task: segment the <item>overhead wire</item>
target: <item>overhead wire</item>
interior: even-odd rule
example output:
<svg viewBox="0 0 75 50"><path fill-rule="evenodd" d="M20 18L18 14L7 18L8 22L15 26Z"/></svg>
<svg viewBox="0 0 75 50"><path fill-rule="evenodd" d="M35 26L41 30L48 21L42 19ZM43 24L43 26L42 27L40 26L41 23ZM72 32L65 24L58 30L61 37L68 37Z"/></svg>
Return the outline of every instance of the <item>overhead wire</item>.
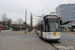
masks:
<svg viewBox="0 0 75 50"><path fill-rule="evenodd" d="M70 0L68 0L67 2L68 4Z"/></svg>
<svg viewBox="0 0 75 50"><path fill-rule="evenodd" d="M51 0L48 0L47 4L46 5L41 13L43 13L50 1Z"/></svg>
<svg viewBox="0 0 75 50"><path fill-rule="evenodd" d="M47 4L46 5L41 13L43 13L50 1L51 0L48 0ZM69 2L70 0L67 1Z"/></svg>

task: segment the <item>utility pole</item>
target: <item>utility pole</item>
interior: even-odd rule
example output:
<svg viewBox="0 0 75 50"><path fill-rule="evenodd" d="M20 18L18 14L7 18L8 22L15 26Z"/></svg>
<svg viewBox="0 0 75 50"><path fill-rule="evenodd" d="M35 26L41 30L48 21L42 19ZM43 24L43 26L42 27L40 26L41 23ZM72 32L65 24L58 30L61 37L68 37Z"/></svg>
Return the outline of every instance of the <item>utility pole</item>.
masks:
<svg viewBox="0 0 75 50"><path fill-rule="evenodd" d="M32 14L30 12L30 18L31 16L30 21L30 32L32 29Z"/></svg>
<svg viewBox="0 0 75 50"><path fill-rule="evenodd" d="M4 25L4 31L5 29L6 22L5 24L5 22L6 18L5 20L6 14L4 13L2 17L5 19L3 19Z"/></svg>
<svg viewBox="0 0 75 50"><path fill-rule="evenodd" d="M25 9L25 34L26 32L26 28L27 30L26 26L27 18L27 9Z"/></svg>

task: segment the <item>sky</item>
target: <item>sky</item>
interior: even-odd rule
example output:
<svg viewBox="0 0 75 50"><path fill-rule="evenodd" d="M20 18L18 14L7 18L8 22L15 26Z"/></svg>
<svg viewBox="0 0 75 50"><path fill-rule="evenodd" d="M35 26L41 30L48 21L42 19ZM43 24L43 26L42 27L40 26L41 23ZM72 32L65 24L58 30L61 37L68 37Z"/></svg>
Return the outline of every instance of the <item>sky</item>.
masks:
<svg viewBox="0 0 75 50"><path fill-rule="evenodd" d="M24 22L25 20L25 9L27 9L27 23L30 24L30 13L32 13L33 17L33 25L36 25L37 21L37 20L40 18L36 16L41 16L41 15L46 13L55 12L55 9L58 5L63 4L73 3L71 4L75 3L75 0L0 0L0 18L1 18L1 14L2 16L5 12L7 17L12 19L13 21L17 21L19 18L23 20ZM1 19L0 19L0 20L1 20Z"/></svg>

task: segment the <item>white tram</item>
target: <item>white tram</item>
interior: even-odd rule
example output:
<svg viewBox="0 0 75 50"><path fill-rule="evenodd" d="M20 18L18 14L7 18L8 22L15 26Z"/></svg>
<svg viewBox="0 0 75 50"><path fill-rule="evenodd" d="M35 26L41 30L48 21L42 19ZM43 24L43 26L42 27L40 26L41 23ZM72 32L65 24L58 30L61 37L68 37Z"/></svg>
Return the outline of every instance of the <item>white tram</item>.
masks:
<svg viewBox="0 0 75 50"><path fill-rule="evenodd" d="M60 17L59 18L57 14L47 14L42 16L41 16L36 25L35 30L35 31L39 37L44 39L47 40L59 40L61 37L61 33L60 30L61 32L60 24L60 20L61 22Z"/></svg>

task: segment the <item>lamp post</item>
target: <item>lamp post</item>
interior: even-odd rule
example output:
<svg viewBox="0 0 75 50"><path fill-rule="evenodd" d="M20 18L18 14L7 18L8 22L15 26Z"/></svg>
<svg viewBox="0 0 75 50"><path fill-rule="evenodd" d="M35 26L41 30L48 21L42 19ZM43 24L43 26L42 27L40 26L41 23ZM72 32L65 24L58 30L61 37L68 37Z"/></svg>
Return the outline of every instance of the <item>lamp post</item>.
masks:
<svg viewBox="0 0 75 50"><path fill-rule="evenodd" d="M25 9L25 34L26 32L26 28L27 30L26 26L27 18L27 9Z"/></svg>
<svg viewBox="0 0 75 50"><path fill-rule="evenodd" d="M32 31L32 19L33 21L32 17L32 13L30 13L30 31Z"/></svg>

